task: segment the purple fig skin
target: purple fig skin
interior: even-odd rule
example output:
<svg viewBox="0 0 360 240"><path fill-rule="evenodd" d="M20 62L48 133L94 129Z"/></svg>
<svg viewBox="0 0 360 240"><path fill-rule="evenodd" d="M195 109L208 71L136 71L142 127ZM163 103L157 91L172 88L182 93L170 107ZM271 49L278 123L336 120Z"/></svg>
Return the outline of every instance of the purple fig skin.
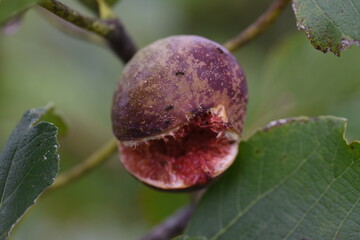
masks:
<svg viewBox="0 0 360 240"><path fill-rule="evenodd" d="M247 92L247 85L244 72L234 56L222 46L203 37L188 35L178 35L159 40L140 50L125 67L113 99L112 115L113 131L117 139L121 141L132 141L165 133L188 122L194 115L207 112L212 108L223 105L228 119L228 127L240 136L244 122L248 97Z"/></svg>

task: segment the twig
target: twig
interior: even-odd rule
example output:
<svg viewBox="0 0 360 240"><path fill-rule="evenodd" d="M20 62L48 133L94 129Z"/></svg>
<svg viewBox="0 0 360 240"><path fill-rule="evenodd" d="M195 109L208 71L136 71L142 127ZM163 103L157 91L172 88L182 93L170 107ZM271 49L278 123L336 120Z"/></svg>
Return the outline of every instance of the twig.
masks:
<svg viewBox="0 0 360 240"><path fill-rule="evenodd" d="M96 151L83 162L66 172L59 175L55 180L54 184L50 186L46 192L58 189L71 183L97 167L103 163L108 159L116 152L117 148L117 144L115 140L111 140L103 146L100 149Z"/></svg>
<svg viewBox="0 0 360 240"><path fill-rule="evenodd" d="M192 204L188 206L183 208L179 210L173 215L166 219L166 220L156 227L140 240L168 240L182 233L186 226L195 209L195 205Z"/></svg>
<svg viewBox="0 0 360 240"><path fill-rule="evenodd" d="M116 18L115 15L110 7L106 1L107 0L96 0L96 1L98 8L98 14L101 19L114 19Z"/></svg>
<svg viewBox="0 0 360 240"><path fill-rule="evenodd" d="M129 61L135 53L137 49L131 38L130 38L125 29L118 18L102 20L85 16L62 3L56 0L44 0L38 4L49 11L61 18L81 28L86 30L97 34L107 40L109 46L119 58L123 60L125 63Z"/></svg>
<svg viewBox="0 0 360 240"><path fill-rule="evenodd" d="M291 0L275 0L270 6L260 17L237 36L227 41L224 45L229 51L234 51L238 49L245 44L263 32L275 21L286 6Z"/></svg>
<svg viewBox="0 0 360 240"><path fill-rule="evenodd" d="M56 28L68 35L85 41L94 43L103 47L108 47L108 43L107 42L104 38L97 34L93 32L88 31L77 26L57 16L45 9L41 7L37 7L37 9L40 15Z"/></svg>
<svg viewBox="0 0 360 240"><path fill-rule="evenodd" d="M110 33L106 38L109 44L109 47L122 59L124 63L127 63L134 55L137 51L137 49L131 38L129 36L125 30L124 26L122 24L119 19L112 19L108 20L103 20L108 24L113 26L117 30L110 32Z"/></svg>

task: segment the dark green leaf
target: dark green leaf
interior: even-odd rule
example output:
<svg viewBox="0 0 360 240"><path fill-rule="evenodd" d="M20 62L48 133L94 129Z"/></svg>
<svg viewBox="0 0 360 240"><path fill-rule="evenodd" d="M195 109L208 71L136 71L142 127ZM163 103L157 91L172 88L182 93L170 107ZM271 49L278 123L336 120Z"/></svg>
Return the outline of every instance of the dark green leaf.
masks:
<svg viewBox="0 0 360 240"><path fill-rule="evenodd" d="M356 0L344 0L340 1L336 0L293 0L293 8L296 16L298 28L304 30L314 47L324 52L330 51L340 56L340 51L354 44L360 46L360 1Z"/></svg>
<svg viewBox="0 0 360 240"><path fill-rule="evenodd" d="M247 141L241 143L238 159L221 180L213 185L205 195L199 205L185 233L190 236L205 237L205 239L256 239L267 240L292 239L296 240L307 239L315 240L322 239L360 239L360 142L354 142L348 145L344 138L346 120L334 117L321 117L312 119L306 118L299 118L279 121L271 124L263 130L257 133Z"/></svg>
<svg viewBox="0 0 360 240"><path fill-rule="evenodd" d="M41 1L39 0L0 0L0 25L1 25L21 11L28 7L32 4Z"/></svg>
<svg viewBox="0 0 360 240"><path fill-rule="evenodd" d="M21 120L13 131L0 155L0 240L3 240L7 238L11 229L24 213L35 201L38 197L48 186L52 184L58 171L59 157L57 153L58 145L56 137L57 133L57 129L54 124L42 121L42 117L47 115L45 108L38 110L31 110L25 113Z"/></svg>

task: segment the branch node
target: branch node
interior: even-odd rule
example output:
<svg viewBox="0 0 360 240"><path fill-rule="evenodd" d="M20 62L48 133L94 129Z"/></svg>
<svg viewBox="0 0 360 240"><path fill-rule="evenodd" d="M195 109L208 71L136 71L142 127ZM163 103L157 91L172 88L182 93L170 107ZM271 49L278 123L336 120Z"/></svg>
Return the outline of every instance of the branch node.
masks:
<svg viewBox="0 0 360 240"><path fill-rule="evenodd" d="M104 6L102 7L103 11L102 14L105 19L102 20L85 16L62 3L56 0L44 0L39 3L40 6L59 17L72 24L83 29L96 34L104 38L108 43L108 45L119 58L125 63L126 63L130 60L137 50L136 46L128 34L118 18L110 18L110 10L106 11L106 7Z"/></svg>

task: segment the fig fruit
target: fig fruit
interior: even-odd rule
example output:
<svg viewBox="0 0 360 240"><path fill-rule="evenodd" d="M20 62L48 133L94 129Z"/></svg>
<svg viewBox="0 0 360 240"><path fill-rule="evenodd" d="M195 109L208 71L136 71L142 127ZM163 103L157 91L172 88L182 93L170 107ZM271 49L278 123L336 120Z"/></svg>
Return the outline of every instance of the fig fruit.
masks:
<svg viewBox="0 0 360 240"><path fill-rule="evenodd" d="M246 111L247 99L247 85L243 70L235 58L223 46L199 36L173 36L155 42L139 51L125 67L114 96L112 111L113 132L118 140L121 161L127 170L141 181L153 187L168 190L180 190L203 186L224 172L232 163L236 157Z"/></svg>

